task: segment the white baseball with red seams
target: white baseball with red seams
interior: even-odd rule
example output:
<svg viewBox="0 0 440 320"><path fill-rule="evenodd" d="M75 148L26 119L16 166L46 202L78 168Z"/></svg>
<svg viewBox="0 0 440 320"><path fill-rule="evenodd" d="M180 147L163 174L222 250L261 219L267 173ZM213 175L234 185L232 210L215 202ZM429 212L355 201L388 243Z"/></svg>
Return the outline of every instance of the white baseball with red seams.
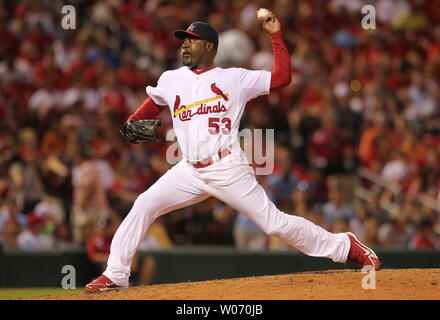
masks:
<svg viewBox="0 0 440 320"><path fill-rule="evenodd" d="M113 239L107 266L104 275L121 287L128 286L131 262L139 244L143 239L149 227L156 218L171 211L200 202L212 196L225 203L250 219L267 234L281 238L294 247L311 256L327 257L336 262L346 262L350 247L350 240L346 234L333 234L303 218L281 212L270 200L256 179L253 170L244 160L244 154L238 145L236 134L246 103L257 96L270 93L271 73L266 71L252 71L240 68L225 69L214 67L200 74L195 73L186 67L162 73L156 87L147 87L147 93L156 104L169 106L173 120L173 124L183 156L182 160L167 172L147 190L138 197L129 213L118 229ZM215 159L211 165L201 168L193 167L193 163L210 157ZM230 148L231 154L220 159L217 154L225 148Z"/></svg>
<svg viewBox="0 0 440 320"><path fill-rule="evenodd" d="M264 8L260 8L257 13L258 20L259 19L267 19L270 13L270 11L269 10Z"/></svg>

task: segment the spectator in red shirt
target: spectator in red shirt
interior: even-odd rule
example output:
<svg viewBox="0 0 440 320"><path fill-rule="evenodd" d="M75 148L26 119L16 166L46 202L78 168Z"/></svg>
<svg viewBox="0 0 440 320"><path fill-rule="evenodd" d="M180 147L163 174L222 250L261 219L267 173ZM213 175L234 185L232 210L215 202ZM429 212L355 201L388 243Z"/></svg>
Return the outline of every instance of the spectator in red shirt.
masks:
<svg viewBox="0 0 440 320"><path fill-rule="evenodd" d="M113 118L118 120L122 126L124 119L126 119L130 113L127 105L127 101L126 97L120 90L120 82L115 71L109 68L102 76L102 81L100 90L101 96L101 101L100 112L109 114L115 117Z"/></svg>
<svg viewBox="0 0 440 320"><path fill-rule="evenodd" d="M130 48L128 48L123 51L121 55L121 59L122 65L117 71L117 78L121 83L129 88L134 91L138 90L142 90L147 82L147 80L144 74L136 65L136 56L134 50Z"/></svg>
<svg viewBox="0 0 440 320"><path fill-rule="evenodd" d="M110 253L110 248L112 239L116 231L117 227L111 219L106 219L103 227L89 238L86 244L87 253L89 260L98 268L101 273L105 269L107 260Z"/></svg>
<svg viewBox="0 0 440 320"><path fill-rule="evenodd" d="M424 218L420 221L416 233L412 236L409 242L409 249L433 249L440 250L440 242L437 236L434 231L434 223L430 219Z"/></svg>
<svg viewBox="0 0 440 320"><path fill-rule="evenodd" d="M327 173L331 173L341 171L343 163L344 153L350 145L342 136L341 129L338 124L336 116L334 112L330 111L325 113L321 120L321 127L314 131L308 143L308 157L311 165L315 167L323 170Z"/></svg>
<svg viewBox="0 0 440 320"><path fill-rule="evenodd" d="M101 229L91 236L88 240L86 245L87 255L95 268L94 272L97 274L101 274L105 270L110 251L111 242L118 226L110 217L103 222ZM133 260L131 268L133 276L137 281L139 285L146 285L151 282L155 274L156 262L155 258L151 256L142 257L142 260L137 253Z"/></svg>
<svg viewBox="0 0 440 320"><path fill-rule="evenodd" d="M36 87L42 87L46 85L50 82L55 84L56 88L61 83L62 79L62 74L61 70L56 67L54 60L54 55L52 51L49 51L42 57L33 69L33 75L35 82Z"/></svg>

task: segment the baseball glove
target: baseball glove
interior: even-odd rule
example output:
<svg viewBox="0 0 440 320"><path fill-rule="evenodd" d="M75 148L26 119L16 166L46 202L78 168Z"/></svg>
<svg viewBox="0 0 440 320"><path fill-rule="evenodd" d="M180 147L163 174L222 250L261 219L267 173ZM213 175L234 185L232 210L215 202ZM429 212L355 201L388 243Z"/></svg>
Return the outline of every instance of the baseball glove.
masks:
<svg viewBox="0 0 440 320"><path fill-rule="evenodd" d="M137 144L141 142L151 143L156 142L162 141L156 137L156 129L163 125L162 121L158 120L131 120L126 122L120 132L123 137L126 141L130 143Z"/></svg>

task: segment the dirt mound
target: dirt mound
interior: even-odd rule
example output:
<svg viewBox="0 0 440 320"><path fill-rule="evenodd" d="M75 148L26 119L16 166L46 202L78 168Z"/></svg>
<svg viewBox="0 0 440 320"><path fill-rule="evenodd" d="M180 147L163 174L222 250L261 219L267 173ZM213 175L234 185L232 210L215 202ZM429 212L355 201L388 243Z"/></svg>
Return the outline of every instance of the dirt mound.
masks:
<svg viewBox="0 0 440 320"><path fill-rule="evenodd" d="M34 298L40 300L52 300L56 299L69 300L328 300L350 300L386 300L390 299L397 300L403 299L416 300L440 300L440 269L385 269L372 273L350 270L310 272L271 276L265 276L183 283L154 285L109 291L95 294L75 294L56 296L45 296Z"/></svg>

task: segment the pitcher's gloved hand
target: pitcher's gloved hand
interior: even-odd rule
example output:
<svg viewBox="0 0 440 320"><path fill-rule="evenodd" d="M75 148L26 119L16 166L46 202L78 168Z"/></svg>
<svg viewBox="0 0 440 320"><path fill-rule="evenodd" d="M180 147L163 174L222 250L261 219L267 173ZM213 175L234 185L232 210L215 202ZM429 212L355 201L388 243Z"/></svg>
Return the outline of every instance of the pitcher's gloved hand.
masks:
<svg viewBox="0 0 440 320"><path fill-rule="evenodd" d="M157 128L163 125L162 120L131 120L126 122L120 131L121 134L126 141L130 143L137 144L141 142L152 143L161 141L162 140L156 137L156 132Z"/></svg>

